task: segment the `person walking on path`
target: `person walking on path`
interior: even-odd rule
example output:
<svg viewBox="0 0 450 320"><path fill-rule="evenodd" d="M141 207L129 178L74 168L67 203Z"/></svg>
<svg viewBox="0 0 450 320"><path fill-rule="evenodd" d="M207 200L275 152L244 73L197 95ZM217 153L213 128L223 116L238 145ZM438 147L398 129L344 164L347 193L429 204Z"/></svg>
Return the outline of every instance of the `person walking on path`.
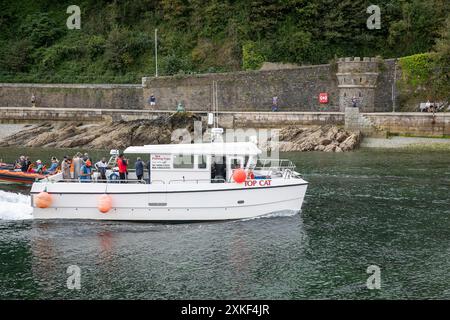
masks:
<svg viewBox="0 0 450 320"><path fill-rule="evenodd" d="M356 108L357 106L357 100L356 96L353 96L351 100L352 104L352 107Z"/></svg>
<svg viewBox="0 0 450 320"><path fill-rule="evenodd" d="M272 112L274 112L278 111L278 97L276 96L275 95L272 99Z"/></svg>
<svg viewBox="0 0 450 320"><path fill-rule="evenodd" d="M156 99L154 95L152 94L149 98L148 103L149 101L150 106L155 106L156 104Z"/></svg>
<svg viewBox="0 0 450 320"><path fill-rule="evenodd" d="M31 104L33 108L36 107L36 97L34 93L32 93L31 100Z"/></svg>

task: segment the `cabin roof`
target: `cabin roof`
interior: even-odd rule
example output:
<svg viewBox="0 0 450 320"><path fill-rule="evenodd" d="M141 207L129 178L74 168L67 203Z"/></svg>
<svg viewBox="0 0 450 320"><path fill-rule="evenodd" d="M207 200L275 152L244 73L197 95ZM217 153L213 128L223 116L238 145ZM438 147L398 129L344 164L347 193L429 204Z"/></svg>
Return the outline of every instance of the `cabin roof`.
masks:
<svg viewBox="0 0 450 320"><path fill-rule="evenodd" d="M176 154L213 155L257 155L261 153L261 151L254 143L248 142L220 143L215 142L217 143L206 143L184 144L167 144L155 145L133 146L127 148L123 153L132 154Z"/></svg>

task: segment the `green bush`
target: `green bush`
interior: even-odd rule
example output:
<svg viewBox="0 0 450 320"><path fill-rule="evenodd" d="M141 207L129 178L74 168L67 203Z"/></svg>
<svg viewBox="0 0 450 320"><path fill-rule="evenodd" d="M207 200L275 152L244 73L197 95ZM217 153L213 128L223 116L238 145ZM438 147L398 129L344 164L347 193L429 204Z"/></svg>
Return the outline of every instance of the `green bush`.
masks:
<svg viewBox="0 0 450 320"><path fill-rule="evenodd" d="M56 40L62 36L64 32L61 26L58 26L55 21L50 18L48 14L44 13L40 13L38 14L33 14L27 16L22 24L19 29L19 33L23 37L30 39L30 40L35 47L44 46L49 46Z"/></svg>
<svg viewBox="0 0 450 320"><path fill-rule="evenodd" d="M246 70L254 70L259 69L266 60L265 56L264 56L258 48L256 43L249 41L244 44L242 50L242 56L243 62L242 60L243 68Z"/></svg>
<svg viewBox="0 0 450 320"><path fill-rule="evenodd" d="M433 73L434 68L436 68L436 55L432 53L424 53L400 58L399 61L402 70L403 78L407 83L413 86L426 85L428 84Z"/></svg>

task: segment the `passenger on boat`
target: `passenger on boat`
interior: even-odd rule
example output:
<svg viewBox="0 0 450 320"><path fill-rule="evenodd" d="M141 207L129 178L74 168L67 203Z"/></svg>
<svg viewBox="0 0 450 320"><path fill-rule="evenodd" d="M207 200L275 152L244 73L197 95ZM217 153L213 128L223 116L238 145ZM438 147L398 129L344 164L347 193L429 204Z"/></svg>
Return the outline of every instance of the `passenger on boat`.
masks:
<svg viewBox="0 0 450 320"><path fill-rule="evenodd" d="M59 164L59 162L56 157L52 157L51 160L51 165L50 167L47 171L47 173L52 174L54 174L58 168Z"/></svg>
<svg viewBox="0 0 450 320"><path fill-rule="evenodd" d="M90 182L91 180L92 172L92 168L91 161L89 160L87 160L81 167L79 174L80 183L81 182Z"/></svg>
<svg viewBox="0 0 450 320"><path fill-rule="evenodd" d="M128 171L127 172L128 161L129 160L124 157L124 154L120 154L118 158L117 159L117 164L119 168L119 172L120 180L126 181L125 180L127 179L127 175Z"/></svg>
<svg viewBox="0 0 450 320"><path fill-rule="evenodd" d="M73 168L74 166L73 175L73 179L78 180L79 175L82 164L81 154L79 151L74 157L72 163L73 161Z"/></svg>
<svg viewBox="0 0 450 320"><path fill-rule="evenodd" d="M147 183L150 184L151 178L151 161L149 160L146 164L146 168L148 172L148 176Z"/></svg>
<svg viewBox="0 0 450 320"><path fill-rule="evenodd" d="M137 178L137 180L142 180L144 173L144 165L145 165L143 161L142 161L140 157L138 157L136 162L135 165L135 170Z"/></svg>
<svg viewBox="0 0 450 320"><path fill-rule="evenodd" d="M29 156L26 156L25 159L24 167L22 167L22 172L28 172L30 171L30 167L32 164L31 159L30 161Z"/></svg>
<svg viewBox="0 0 450 320"><path fill-rule="evenodd" d="M64 156L63 160L61 164L62 174L62 179L65 180L69 180L71 179L70 170L70 161L68 157L69 156Z"/></svg>
<svg viewBox="0 0 450 320"><path fill-rule="evenodd" d="M94 165L96 169L100 174L101 178L101 180L105 181L107 180L106 176L106 172L108 164L107 165L106 158L103 157L103 158Z"/></svg>
<svg viewBox="0 0 450 320"><path fill-rule="evenodd" d="M25 159L25 158L22 154L17 161L16 159L16 161L14 167L14 169L20 169L22 170L23 165L24 167Z"/></svg>
<svg viewBox="0 0 450 320"><path fill-rule="evenodd" d="M44 171L44 165L43 165L41 160L37 160L36 163L36 167L34 169L34 173L37 173L42 174Z"/></svg>

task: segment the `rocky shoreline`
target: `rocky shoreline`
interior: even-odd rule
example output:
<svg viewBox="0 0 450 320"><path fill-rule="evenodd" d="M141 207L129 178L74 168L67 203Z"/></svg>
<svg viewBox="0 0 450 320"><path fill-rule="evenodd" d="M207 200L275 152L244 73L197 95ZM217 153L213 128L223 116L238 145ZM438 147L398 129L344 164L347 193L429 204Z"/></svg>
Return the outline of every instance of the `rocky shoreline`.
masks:
<svg viewBox="0 0 450 320"><path fill-rule="evenodd" d="M153 120L146 120L124 121L108 123L56 122L47 122L36 125L29 125L18 132L7 136L0 139L0 147L35 147L56 148L117 149L123 149L131 145L158 144L177 143L172 140L172 132L177 129L184 129L191 133L194 131L194 121L201 121L200 117L192 114L176 113L172 115L159 117ZM349 132L332 125L309 127L290 126L283 128L278 132L279 150L283 152L294 151L312 151L335 152L351 151L359 146L362 137L360 132ZM264 149L265 145L259 145Z"/></svg>
<svg viewBox="0 0 450 320"><path fill-rule="evenodd" d="M332 125L321 126L304 128L296 126L293 126L282 128L279 133L280 151L286 152L291 151L312 151L335 152L351 151L358 147L362 140L362 136L361 132L350 132Z"/></svg>

